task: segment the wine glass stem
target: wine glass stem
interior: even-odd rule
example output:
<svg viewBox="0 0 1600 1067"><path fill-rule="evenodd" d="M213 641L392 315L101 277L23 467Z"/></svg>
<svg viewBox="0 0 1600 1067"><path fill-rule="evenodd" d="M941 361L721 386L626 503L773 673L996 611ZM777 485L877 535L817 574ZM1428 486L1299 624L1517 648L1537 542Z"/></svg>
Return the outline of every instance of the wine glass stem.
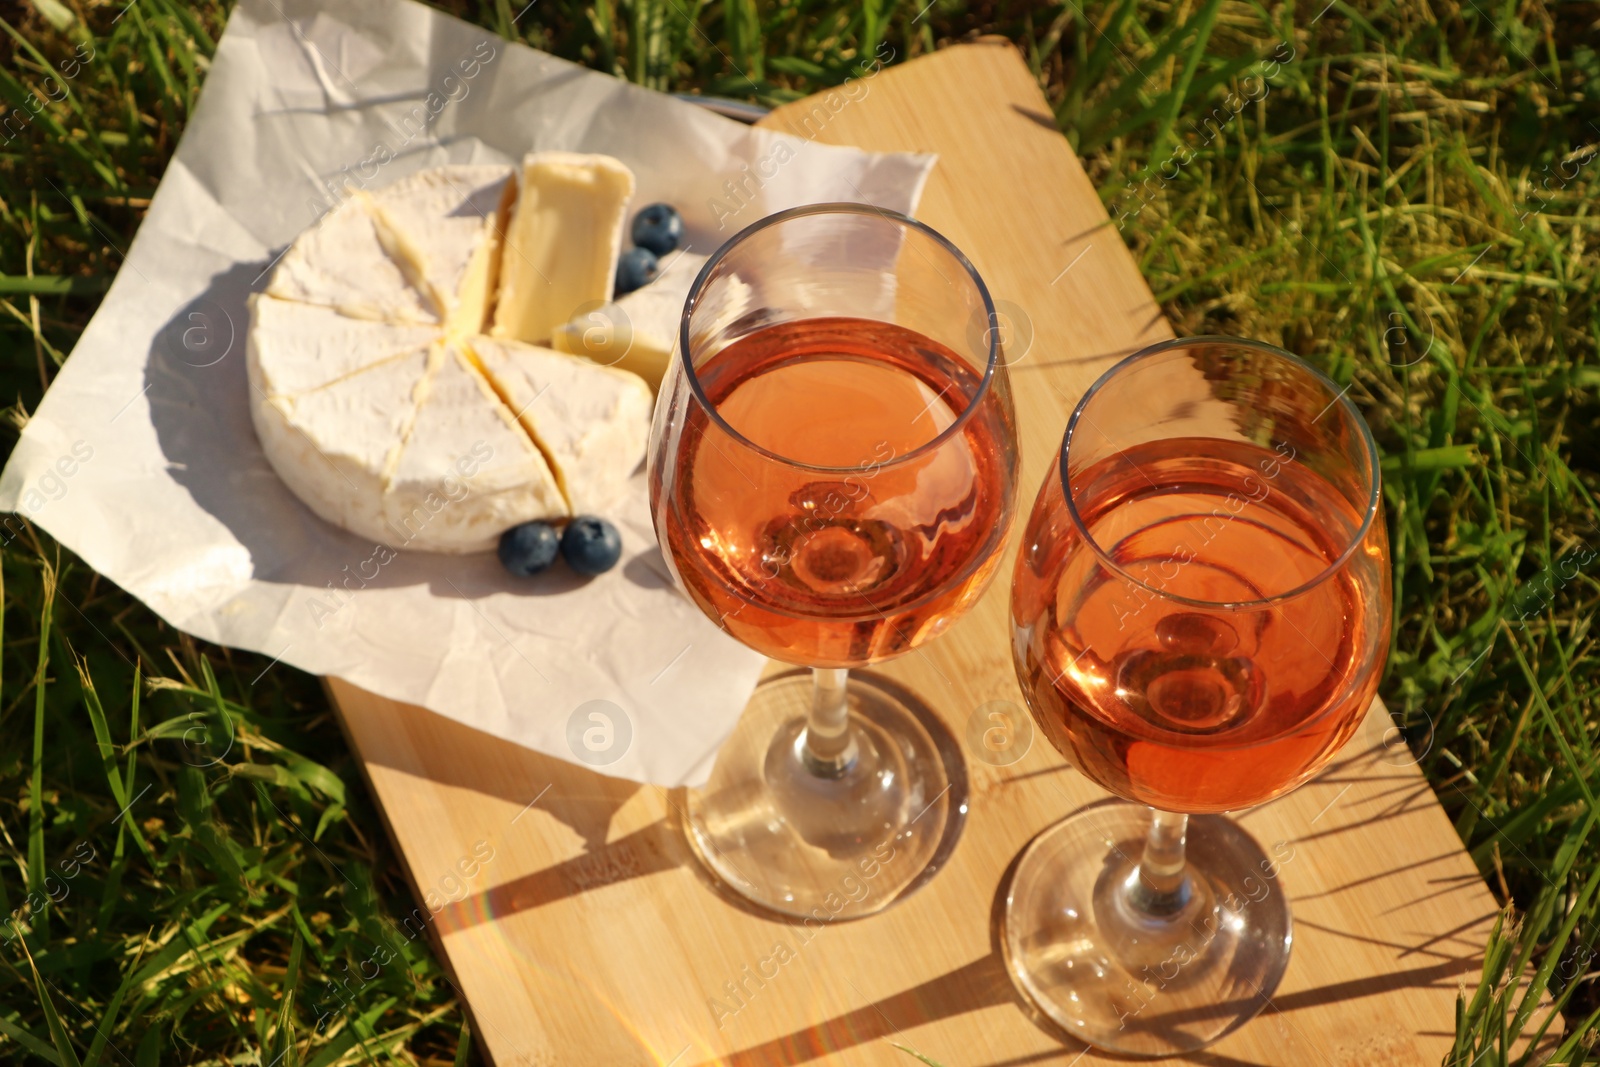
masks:
<svg viewBox="0 0 1600 1067"><path fill-rule="evenodd" d="M1184 909L1192 895L1192 887L1186 871L1185 850L1188 815L1163 811L1151 808L1152 817L1144 851L1137 869L1137 880L1128 885L1132 905L1137 911L1156 917L1171 915Z"/></svg>
<svg viewBox="0 0 1600 1067"><path fill-rule="evenodd" d="M848 669L813 668L813 692L804 741L804 762L809 770L820 777L833 778L841 776L856 760L858 749L853 731L849 727L849 716L847 695Z"/></svg>

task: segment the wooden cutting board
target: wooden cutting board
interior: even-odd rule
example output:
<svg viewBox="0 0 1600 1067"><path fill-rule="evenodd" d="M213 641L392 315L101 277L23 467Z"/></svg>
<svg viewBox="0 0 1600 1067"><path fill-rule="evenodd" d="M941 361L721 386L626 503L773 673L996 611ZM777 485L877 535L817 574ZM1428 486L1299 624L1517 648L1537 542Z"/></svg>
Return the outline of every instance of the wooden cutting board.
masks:
<svg viewBox="0 0 1600 1067"><path fill-rule="evenodd" d="M480 1046L497 1067L833 1063L915 1066L895 1042L950 1067L1101 1062L1030 1015L1003 971L992 921L1008 865L1034 833L1102 794L1040 740L1020 762L1001 767L970 759L971 815L946 868L915 894L869 919L804 928L761 917L719 896L692 860L675 827L681 795L617 780L512 745L444 718L331 680L329 686L419 898L407 935L433 937L469 1007ZM1022 435L1024 514L1054 456L1070 408L1112 361L1171 332L1019 55L1005 41L985 40L928 56L776 111L763 123L824 142L940 154L918 215L968 252L1013 323L1007 343ZM1360 733L1316 782L1241 819L1265 847L1291 856L1278 879L1293 901L1296 946L1288 974L1262 1016L1191 1061L1237 1067L1433 1067L1448 1046L1458 985L1473 981L1495 904L1380 705ZM970 616L937 641L884 671L928 700L960 739L980 705L1021 700L1010 662L1003 578Z"/></svg>

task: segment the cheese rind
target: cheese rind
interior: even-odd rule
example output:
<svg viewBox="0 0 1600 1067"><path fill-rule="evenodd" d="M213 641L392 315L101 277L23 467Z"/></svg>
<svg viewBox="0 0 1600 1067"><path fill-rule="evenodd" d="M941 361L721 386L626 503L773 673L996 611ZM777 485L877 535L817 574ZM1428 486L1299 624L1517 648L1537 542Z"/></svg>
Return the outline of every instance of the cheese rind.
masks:
<svg viewBox="0 0 1600 1067"><path fill-rule="evenodd" d="M410 434L388 479L381 506L393 547L464 553L491 550L504 530L527 520L564 518L570 513L544 457L475 367L455 347L445 347L421 389L421 400Z"/></svg>
<svg viewBox="0 0 1600 1067"><path fill-rule="evenodd" d="M634 192L633 172L611 156L546 151L526 156L520 173L518 198L507 229L501 260L500 283L490 334L497 338L543 343L584 308L611 300L628 203Z"/></svg>
<svg viewBox="0 0 1600 1067"><path fill-rule="evenodd" d="M507 224L502 212L508 210L514 187L506 167L487 165L453 165L418 172L372 193L372 204L388 229L397 235L396 252L409 261L407 274L418 281L434 306L442 309L446 332L454 336L481 331L493 294L500 233Z"/></svg>
<svg viewBox="0 0 1600 1067"><path fill-rule="evenodd" d="M547 348L478 336L467 342L479 365L550 463L573 514L600 514L622 495L629 478L645 455L653 400L649 386L636 374L596 365Z"/></svg>
<svg viewBox="0 0 1600 1067"><path fill-rule="evenodd" d="M358 535L389 544L391 540L379 502L384 490L385 473L402 448L416 411L419 385L430 363L430 348L420 348L335 380L328 385L293 395L252 394L251 415L267 459L290 489L319 516Z"/></svg>
<svg viewBox="0 0 1600 1067"><path fill-rule="evenodd" d="M439 332L433 327L379 322L348 317L327 306L286 301L261 293L250 296L251 322L247 344L247 365L252 391L270 397L304 393L399 355L427 346Z"/></svg>
<svg viewBox="0 0 1600 1067"><path fill-rule="evenodd" d="M657 392L675 350L683 309L692 284L708 257L682 251L664 261L662 273L653 281L599 308L584 313L558 328L552 338L552 347L561 352L582 356L593 362L638 374Z"/></svg>
<svg viewBox="0 0 1600 1067"><path fill-rule="evenodd" d="M393 255L394 237L381 222L367 194L358 190L297 238L282 257L266 290L272 297L333 308L349 317L403 323L436 324L442 321L437 309L427 295L413 286L403 264Z"/></svg>

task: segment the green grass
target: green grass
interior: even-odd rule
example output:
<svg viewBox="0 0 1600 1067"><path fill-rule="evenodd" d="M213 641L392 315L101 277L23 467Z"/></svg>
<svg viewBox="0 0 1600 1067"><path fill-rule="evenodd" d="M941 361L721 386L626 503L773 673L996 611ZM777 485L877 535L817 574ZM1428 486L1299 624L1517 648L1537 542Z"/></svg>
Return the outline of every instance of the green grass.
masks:
<svg viewBox="0 0 1600 1067"><path fill-rule="evenodd" d="M1267 5L1256 0L1101 0L1080 4L866 3L640 0L591 6L544 0L513 23L520 5L498 0L455 13L559 54L661 89L694 89L774 103L838 82L885 41L899 62L979 31L1017 41L1179 332L1259 336L1307 356L1351 390L1382 444L1394 554L1396 632L1382 691L1468 848L1508 910L1479 983L1464 990L1452 1066L1583 1062L1600 1014L1597 657L1591 626L1600 598L1600 379L1595 154L1600 145L1600 31L1594 6L1566 0L1366 0ZM395 934L395 917L412 906L380 824L315 680L178 634L15 518L5 530L0 651L0 914L17 918L0 937L0 1060L71 1063L220 1063L467 1062L466 1029L452 987L424 945ZM225 9L143 0L133 5L0 2L0 97L29 115L0 146L0 384L16 425L35 407L116 271L201 87ZM1548 1025L1538 996L1553 996L1567 1037L1529 1058L1521 1045Z"/></svg>

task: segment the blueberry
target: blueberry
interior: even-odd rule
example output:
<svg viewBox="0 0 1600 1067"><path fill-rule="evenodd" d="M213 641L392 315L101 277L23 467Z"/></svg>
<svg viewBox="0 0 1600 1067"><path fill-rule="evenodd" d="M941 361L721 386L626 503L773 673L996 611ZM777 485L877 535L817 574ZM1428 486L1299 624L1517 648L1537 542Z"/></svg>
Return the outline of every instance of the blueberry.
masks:
<svg viewBox="0 0 1600 1067"><path fill-rule="evenodd" d="M632 224L632 239L637 246L647 249L659 256L664 256L678 247L683 231L682 218L675 208L665 203L656 203L643 208L635 217Z"/></svg>
<svg viewBox="0 0 1600 1067"><path fill-rule="evenodd" d="M634 248L623 253L619 260L616 276L615 295L620 296L640 288L654 280L658 273L659 265L657 256L647 248Z"/></svg>
<svg viewBox="0 0 1600 1067"><path fill-rule="evenodd" d="M520 577L528 577L544 571L554 562L560 547L560 537L550 524L540 521L530 521L507 529L501 536L498 546L499 559L508 571Z"/></svg>
<svg viewBox="0 0 1600 1067"><path fill-rule="evenodd" d="M620 560L621 544L618 531L609 521L591 516L577 516L569 522L561 538L560 550L567 563L573 570L585 575L598 575L612 568Z"/></svg>

